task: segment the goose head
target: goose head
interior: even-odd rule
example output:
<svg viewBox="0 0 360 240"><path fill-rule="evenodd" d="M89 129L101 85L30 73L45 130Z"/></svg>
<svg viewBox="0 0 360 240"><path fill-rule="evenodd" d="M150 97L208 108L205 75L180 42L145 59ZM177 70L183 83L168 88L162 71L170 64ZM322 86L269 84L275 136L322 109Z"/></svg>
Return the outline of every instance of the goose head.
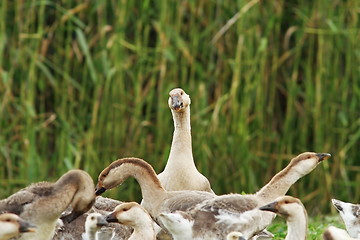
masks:
<svg viewBox="0 0 360 240"><path fill-rule="evenodd" d="M103 216L99 213L92 213L88 215L85 222L85 229L90 232L93 231L93 232L99 230L101 227L109 225L108 224L108 223Z"/></svg>
<svg viewBox="0 0 360 240"><path fill-rule="evenodd" d="M186 94L185 91L180 88L175 88L169 92L170 98L169 96L168 104L171 110L172 110L176 112L182 112L190 105L191 101L189 95Z"/></svg>
<svg viewBox="0 0 360 240"><path fill-rule="evenodd" d="M289 168L293 171L298 173L299 175L303 176L309 173L314 169L315 169L318 164L324 160L325 160L331 157L331 154L327 153L322 153L307 152L300 154L296 157L292 159L289 165Z"/></svg>
<svg viewBox="0 0 360 240"><path fill-rule="evenodd" d="M96 186L95 191L96 195L99 195L103 193L107 190L115 187L122 184L125 180L131 176L135 177L142 174L141 172L132 170L130 169L136 168L140 168L148 173L152 180L158 184L161 185L157 177L155 172L150 164L141 159L135 158L123 158L113 162L100 173L98 177L98 182Z"/></svg>
<svg viewBox="0 0 360 240"><path fill-rule="evenodd" d="M0 215L0 238L1 236L6 239L14 237L20 234L21 233L31 232L35 232L36 231L36 227L28 222L19 217L18 215L10 213L4 213Z"/></svg>
<svg viewBox="0 0 360 240"><path fill-rule="evenodd" d="M295 218L300 214L305 215L307 218L307 214L304 207L302 203L299 199L289 196L282 196L278 198L275 201L264 206L259 208L260 210L273 212L286 219L287 220L292 220L290 219Z"/></svg>
<svg viewBox="0 0 360 240"><path fill-rule="evenodd" d="M151 221L151 218L143 207L141 207L138 203L134 202L126 202L128 203L123 203L119 205L115 208L113 212L106 216L106 221L109 222L115 222L126 225L131 226L135 226L137 220L137 222L146 221L144 217L144 213L145 214L149 217L146 219Z"/></svg>
<svg viewBox="0 0 360 240"><path fill-rule="evenodd" d="M341 201L336 199L332 199L332 203L339 213L343 221L350 236L356 238L360 237L360 205L358 204L354 204Z"/></svg>
<svg viewBox="0 0 360 240"><path fill-rule="evenodd" d="M244 238L242 233L240 232L233 231L235 232L231 232L228 234L226 239L229 240L245 240L245 238Z"/></svg>
<svg viewBox="0 0 360 240"><path fill-rule="evenodd" d="M93 181L89 174L82 170L70 170L60 178L57 182L57 184L62 185L68 185L76 189L75 193L73 197L70 205L72 206L72 212L69 214L61 218L64 222L69 223L89 210L92 206L95 201L95 195L93 190L95 186Z"/></svg>

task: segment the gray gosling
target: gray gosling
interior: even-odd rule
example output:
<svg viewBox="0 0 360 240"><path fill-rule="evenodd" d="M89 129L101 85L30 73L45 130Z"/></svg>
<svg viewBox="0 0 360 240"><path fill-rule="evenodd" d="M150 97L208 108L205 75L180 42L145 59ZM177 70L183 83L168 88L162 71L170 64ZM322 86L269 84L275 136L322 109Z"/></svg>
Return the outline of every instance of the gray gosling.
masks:
<svg viewBox="0 0 360 240"><path fill-rule="evenodd" d="M115 210L106 217L106 221L111 222L115 222L126 225L132 227L134 231L128 240L156 240L155 224L150 216L145 209L135 202L127 202L129 203L124 203L116 207Z"/></svg>
<svg viewBox="0 0 360 240"><path fill-rule="evenodd" d="M2 213L4 214L0 214L0 240L7 240L11 238L19 236L22 233L30 232L34 232L36 231L36 227L28 222L20 218L18 215L10 213Z"/></svg>
<svg viewBox="0 0 360 240"><path fill-rule="evenodd" d="M205 191L213 193L208 179L197 170L194 162L192 150L192 143L190 119L190 105L191 101L189 96L182 88L175 88L169 92L168 104L172 114L174 123L174 130L170 153L164 170L158 176L163 188L169 191L186 190L192 190Z"/></svg>
<svg viewBox="0 0 360 240"><path fill-rule="evenodd" d="M289 196L283 196L278 198L273 202L260 208L260 210L273 212L282 217L286 219L288 230L285 240L305 240L307 231L307 213L303 205L299 199Z"/></svg>
<svg viewBox="0 0 360 240"><path fill-rule="evenodd" d="M350 236L354 238L360 239L360 204L356 204L344 202L336 199L332 199L332 203L339 213L345 225L347 231Z"/></svg>
<svg viewBox="0 0 360 240"><path fill-rule="evenodd" d="M96 235L98 230L100 230L103 226L107 226L108 224L104 217L99 213L90 213L87 217L85 223L85 233L83 233L82 238L84 240L97 240L97 239Z"/></svg>
<svg viewBox="0 0 360 240"><path fill-rule="evenodd" d="M61 219L66 223L72 221L90 209L95 199L94 188L94 184L92 179L86 171L78 170L70 170L61 177L55 183L45 182L35 183L0 201L0 212L7 212L14 213L37 226L36 232L22 234L19 239L25 240L48 240L53 237L58 219L64 210L71 206L73 211Z"/></svg>

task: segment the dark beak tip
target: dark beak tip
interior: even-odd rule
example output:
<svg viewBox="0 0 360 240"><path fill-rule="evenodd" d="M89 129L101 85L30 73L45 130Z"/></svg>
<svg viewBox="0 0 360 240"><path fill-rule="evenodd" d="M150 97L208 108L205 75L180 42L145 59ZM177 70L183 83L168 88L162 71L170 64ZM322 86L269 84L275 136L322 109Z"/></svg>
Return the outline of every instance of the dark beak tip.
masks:
<svg viewBox="0 0 360 240"><path fill-rule="evenodd" d="M105 192L107 189L103 187L99 188L96 188L95 191L95 195L98 196Z"/></svg>
<svg viewBox="0 0 360 240"><path fill-rule="evenodd" d="M98 223L97 226L101 227L109 225L108 224L108 222L103 222L105 223Z"/></svg>
<svg viewBox="0 0 360 240"><path fill-rule="evenodd" d="M272 202L274 203L271 203L267 205L260 207L259 209L263 211L268 211L272 212L277 213L278 209L277 211L277 202Z"/></svg>
<svg viewBox="0 0 360 240"><path fill-rule="evenodd" d="M22 233L29 232L35 232L36 230L36 226L32 224L28 223L23 223L25 224L21 224L19 231Z"/></svg>
<svg viewBox="0 0 360 240"><path fill-rule="evenodd" d="M112 216L110 215L109 215L104 219L109 223L119 222L118 221L118 220Z"/></svg>
<svg viewBox="0 0 360 240"><path fill-rule="evenodd" d="M319 159L319 161L322 161L331 157L331 154L327 153L318 153L316 154Z"/></svg>

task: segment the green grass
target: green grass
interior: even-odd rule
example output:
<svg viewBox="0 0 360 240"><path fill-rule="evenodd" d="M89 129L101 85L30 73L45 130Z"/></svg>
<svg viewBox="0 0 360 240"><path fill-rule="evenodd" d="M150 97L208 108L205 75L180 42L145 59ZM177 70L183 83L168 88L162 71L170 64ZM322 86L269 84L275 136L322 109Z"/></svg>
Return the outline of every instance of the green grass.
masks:
<svg viewBox="0 0 360 240"><path fill-rule="evenodd" d="M170 111L167 105L168 92L175 87L181 86L191 97L192 129L194 155L198 169L208 177L216 193L253 192L262 186L294 156L305 151L328 152L333 156L291 188L289 194L301 198L312 216L334 213L330 203L332 196L345 201L360 202L359 180L360 106L360 89L359 0L339 1L318 0L314 1L232 1L186 1L79 1L65 0L61 1L39 0L18 1L4 0L0 2L0 199L35 181L55 180L70 168L82 168L89 172L95 180L100 171L112 161L125 156L144 157L159 173L165 166L169 151L173 128ZM108 196L124 200L140 200L139 188L133 180L129 180L121 187L110 192Z"/></svg>
<svg viewBox="0 0 360 240"><path fill-rule="evenodd" d="M340 228L345 229L345 227L339 215L329 216L313 217L308 220L308 226L307 239L310 240L318 240L323 239L322 235L326 228L330 226L334 226ZM285 239L287 232L287 227L285 222L283 218L277 217L273 222L267 229L274 234L274 240L281 240Z"/></svg>

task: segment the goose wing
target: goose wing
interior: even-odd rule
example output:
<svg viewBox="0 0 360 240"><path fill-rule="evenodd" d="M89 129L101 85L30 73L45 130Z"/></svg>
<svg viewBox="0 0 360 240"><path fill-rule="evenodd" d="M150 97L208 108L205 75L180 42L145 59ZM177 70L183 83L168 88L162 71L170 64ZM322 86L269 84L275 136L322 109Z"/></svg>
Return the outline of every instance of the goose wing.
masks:
<svg viewBox="0 0 360 240"><path fill-rule="evenodd" d="M39 183L33 184L15 193L7 198L0 201L0 213L3 212L10 212L19 215L23 212L25 206L34 202L38 197L48 193L49 191L50 183L45 182L41 182Z"/></svg>
<svg viewBox="0 0 360 240"><path fill-rule="evenodd" d="M173 212L177 210L186 211L193 208L194 206L207 200L213 199L216 195L213 194L208 192L202 191L174 191L170 193L171 197L170 197L163 202L162 211L160 212Z"/></svg>
<svg viewBox="0 0 360 240"><path fill-rule="evenodd" d="M219 196L215 198L205 201L197 206L199 210L212 212L216 215L220 214L220 212L238 213L242 213L253 209L259 206L259 201L252 195L229 194L227 195Z"/></svg>

